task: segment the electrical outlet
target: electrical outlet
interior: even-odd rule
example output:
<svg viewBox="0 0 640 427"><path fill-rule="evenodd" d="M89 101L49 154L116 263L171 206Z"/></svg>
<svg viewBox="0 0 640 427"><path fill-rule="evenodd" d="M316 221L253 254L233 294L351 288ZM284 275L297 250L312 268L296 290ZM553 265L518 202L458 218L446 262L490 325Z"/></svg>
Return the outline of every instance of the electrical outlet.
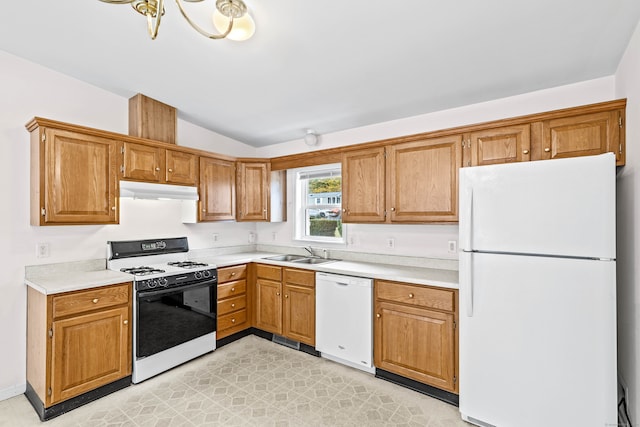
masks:
<svg viewBox="0 0 640 427"><path fill-rule="evenodd" d="M391 249L395 248L395 239L393 238L388 238L387 241L387 248Z"/></svg>
<svg viewBox="0 0 640 427"><path fill-rule="evenodd" d="M252 244L256 242L256 233L252 232L249 232L248 242Z"/></svg>
<svg viewBox="0 0 640 427"><path fill-rule="evenodd" d="M350 245L354 245L356 241L355 236L352 236L352 235L348 237L348 244Z"/></svg>
<svg viewBox="0 0 640 427"><path fill-rule="evenodd" d="M49 243L37 243L36 250L36 254L37 258L44 258L49 257L50 253Z"/></svg>
<svg viewBox="0 0 640 427"><path fill-rule="evenodd" d="M219 234L217 233L213 233L212 238L213 236L213 241L216 242L218 242L219 238Z"/></svg>
<svg viewBox="0 0 640 427"><path fill-rule="evenodd" d="M457 249L457 241L453 240L449 241L448 242L448 253L456 253Z"/></svg>
<svg viewBox="0 0 640 427"><path fill-rule="evenodd" d="M272 241L276 241L277 239L277 232L272 232Z"/></svg>

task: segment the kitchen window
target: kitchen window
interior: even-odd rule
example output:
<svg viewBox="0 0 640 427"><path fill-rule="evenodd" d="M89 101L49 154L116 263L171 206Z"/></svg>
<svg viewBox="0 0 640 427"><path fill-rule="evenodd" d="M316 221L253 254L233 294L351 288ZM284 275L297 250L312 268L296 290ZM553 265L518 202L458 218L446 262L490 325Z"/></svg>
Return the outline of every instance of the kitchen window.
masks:
<svg viewBox="0 0 640 427"><path fill-rule="evenodd" d="M300 169L296 172L296 213L295 217L296 227L296 239L309 241L333 243L345 243L342 219L341 193L342 189L341 164L332 164L315 167Z"/></svg>

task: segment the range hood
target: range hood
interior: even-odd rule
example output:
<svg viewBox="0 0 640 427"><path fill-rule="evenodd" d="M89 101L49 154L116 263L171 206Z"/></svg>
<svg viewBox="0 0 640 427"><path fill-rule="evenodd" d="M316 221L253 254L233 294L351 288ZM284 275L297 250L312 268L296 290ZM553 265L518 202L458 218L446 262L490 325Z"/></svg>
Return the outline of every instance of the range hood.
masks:
<svg viewBox="0 0 640 427"><path fill-rule="evenodd" d="M199 200L197 187L150 183L127 181L120 181L120 197L125 198L163 200Z"/></svg>

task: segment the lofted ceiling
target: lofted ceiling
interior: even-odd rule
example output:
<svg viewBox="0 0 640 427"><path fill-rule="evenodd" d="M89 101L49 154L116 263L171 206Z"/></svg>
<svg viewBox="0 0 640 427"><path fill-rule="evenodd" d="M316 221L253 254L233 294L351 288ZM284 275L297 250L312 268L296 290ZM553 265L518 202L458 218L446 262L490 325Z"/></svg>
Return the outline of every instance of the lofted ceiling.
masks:
<svg viewBox="0 0 640 427"><path fill-rule="evenodd" d="M377 0L245 0L256 23L256 33L250 41L208 40L194 31L181 16L175 1L167 0L158 38L153 42L146 33L146 20L128 5L107 4L96 0L21 0L5 3L0 14L0 49L128 98L139 92L177 108L181 118L256 147L302 138L307 127L323 134L615 74L618 63L640 18L640 1L634 0L408 0L392 2ZM203 27L209 25L214 0L206 0L201 4L185 4Z"/></svg>

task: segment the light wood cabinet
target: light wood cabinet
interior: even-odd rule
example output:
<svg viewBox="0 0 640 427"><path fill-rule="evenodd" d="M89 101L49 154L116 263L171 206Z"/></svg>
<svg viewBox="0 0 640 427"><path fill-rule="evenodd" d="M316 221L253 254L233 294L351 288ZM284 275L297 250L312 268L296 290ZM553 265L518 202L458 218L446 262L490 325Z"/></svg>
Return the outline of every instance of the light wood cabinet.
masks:
<svg viewBox="0 0 640 427"><path fill-rule="evenodd" d="M240 161L237 164L237 221L269 221L270 217L270 165L268 161L258 161L254 162Z"/></svg>
<svg viewBox="0 0 640 427"><path fill-rule="evenodd" d="M198 221L211 221L234 220L236 216L236 181L235 162L211 157L206 157L200 156L200 172L199 195L200 193Z"/></svg>
<svg viewBox="0 0 640 427"><path fill-rule="evenodd" d="M457 312L457 291L453 290L379 280L375 280L374 363L376 367L456 394L458 390L457 367L458 360Z"/></svg>
<svg viewBox="0 0 640 427"><path fill-rule="evenodd" d="M221 339L250 327L250 321L248 313L247 280L247 264L220 268L218 270L217 334L217 339Z"/></svg>
<svg viewBox="0 0 640 427"><path fill-rule="evenodd" d="M31 133L31 225L92 224L117 224L119 210L118 199L117 154L117 141L73 131L41 126L38 120L34 120L27 126Z"/></svg>
<svg viewBox="0 0 640 427"><path fill-rule="evenodd" d="M464 159L463 164L466 166L477 166L497 164L513 162L528 161L531 159L531 142L530 140L531 132L529 124L507 126L482 130L471 133L465 136L463 145L464 149Z"/></svg>
<svg viewBox="0 0 640 427"><path fill-rule="evenodd" d="M125 179L150 182L193 186L197 184L198 176L198 157L194 154L177 150L167 149L153 145L125 142L122 149L123 161L122 177Z"/></svg>
<svg viewBox="0 0 640 427"><path fill-rule="evenodd" d="M462 162L462 135L454 135L445 137L420 140L345 153L342 162L343 190L343 222L382 222L401 223L450 222L457 221L458 210L457 205L458 170Z"/></svg>
<svg viewBox="0 0 640 427"><path fill-rule="evenodd" d="M46 296L29 286L28 296L27 343L30 350L27 354L27 381L45 409L59 403L131 375L131 325L132 283L121 284Z"/></svg>
<svg viewBox="0 0 640 427"><path fill-rule="evenodd" d="M550 159L585 156L611 152L616 154L617 164L624 164L624 147L623 110L613 110L549 119L537 124L541 129L541 150L536 153L535 159Z"/></svg>
<svg viewBox="0 0 640 427"><path fill-rule="evenodd" d="M313 271L256 264L256 292L255 325L258 329L284 336L293 340L313 346L315 345L315 275Z"/></svg>

